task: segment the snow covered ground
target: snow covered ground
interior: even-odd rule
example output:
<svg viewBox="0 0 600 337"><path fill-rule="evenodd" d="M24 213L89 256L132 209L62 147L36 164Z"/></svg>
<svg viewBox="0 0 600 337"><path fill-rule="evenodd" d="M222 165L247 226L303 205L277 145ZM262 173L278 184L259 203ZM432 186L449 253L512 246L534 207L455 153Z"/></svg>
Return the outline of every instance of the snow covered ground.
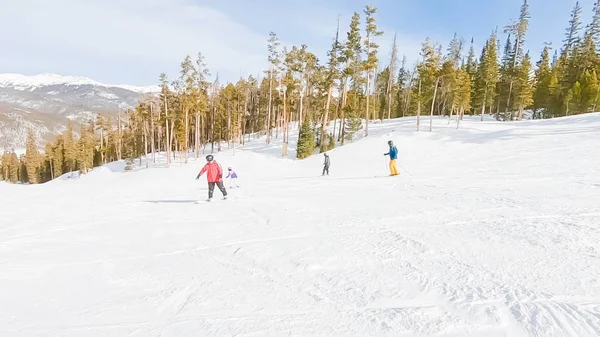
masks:
<svg viewBox="0 0 600 337"><path fill-rule="evenodd" d="M63 179L39 186L0 185L0 336L381 336L511 336L600 336L600 113L559 119L502 123L472 119L464 122L459 130L436 117L433 132L414 133L414 118L370 125L370 137L331 151L331 177L320 177L322 155L301 161L279 158L280 145L264 146L261 140L215 156L224 167L233 166L240 177L241 188L230 190L231 200L195 204L207 194L206 180L194 181L203 160L166 169L159 167L123 173L124 163L112 163L78 179ZM386 177L386 140L393 139L399 147L402 176Z"/></svg>

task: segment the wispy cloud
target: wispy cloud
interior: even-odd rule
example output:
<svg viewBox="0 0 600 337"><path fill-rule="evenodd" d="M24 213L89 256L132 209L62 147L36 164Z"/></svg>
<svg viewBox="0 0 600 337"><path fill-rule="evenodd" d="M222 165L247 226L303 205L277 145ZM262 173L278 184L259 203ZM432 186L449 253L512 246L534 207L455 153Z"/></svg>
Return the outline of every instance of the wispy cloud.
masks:
<svg viewBox="0 0 600 337"><path fill-rule="evenodd" d="M206 0L201 3L196 0L52 0L0 0L0 30L6 33L0 35L0 41L3 51L0 55L0 72L21 72L29 75L44 72L86 76L102 82L144 85L157 83L159 73L166 72L172 79L178 75L179 65L186 55L196 56L201 51L214 77L217 72L223 81L235 81L239 76L256 75L268 67L266 43L270 29L277 32L284 45L298 45L304 43L324 62L335 32L337 18L340 14L341 39L345 39L352 11L356 10L362 15L362 7L353 8L310 0L305 3L271 3L267 11L265 1L257 0L257 4L243 1L228 3ZM398 46L401 54L406 54L410 61L416 61L421 42L419 38L398 31ZM382 27L386 34L379 38L381 61L387 63L394 30Z"/></svg>

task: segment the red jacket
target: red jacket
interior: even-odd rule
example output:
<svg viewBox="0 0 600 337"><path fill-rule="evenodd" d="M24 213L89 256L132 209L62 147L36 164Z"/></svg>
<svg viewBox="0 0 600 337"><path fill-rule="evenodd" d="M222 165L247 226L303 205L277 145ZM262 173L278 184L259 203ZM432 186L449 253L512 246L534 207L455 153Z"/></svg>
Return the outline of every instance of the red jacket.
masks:
<svg viewBox="0 0 600 337"><path fill-rule="evenodd" d="M200 175L205 174L203 173L207 172L207 178L208 182L214 183L222 181L222 169L220 165L215 161L206 164L202 169L199 174Z"/></svg>

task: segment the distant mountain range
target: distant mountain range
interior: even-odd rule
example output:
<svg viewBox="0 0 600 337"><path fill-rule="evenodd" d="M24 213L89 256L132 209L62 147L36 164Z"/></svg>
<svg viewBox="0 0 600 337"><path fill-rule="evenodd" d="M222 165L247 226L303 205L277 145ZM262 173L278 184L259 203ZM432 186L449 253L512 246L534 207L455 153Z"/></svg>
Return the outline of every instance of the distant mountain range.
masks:
<svg viewBox="0 0 600 337"><path fill-rule="evenodd" d="M64 131L67 119L71 119L75 124L95 118L98 113L116 115L119 111L134 107L144 95L154 94L160 91L160 86L153 86L139 87L127 85L112 85L100 83L88 78L71 76L62 76L54 74L42 74L34 76L26 76L18 74L0 74L0 151L7 150L18 150L24 148L28 130L33 130L42 146L45 141L53 139L55 135Z"/></svg>

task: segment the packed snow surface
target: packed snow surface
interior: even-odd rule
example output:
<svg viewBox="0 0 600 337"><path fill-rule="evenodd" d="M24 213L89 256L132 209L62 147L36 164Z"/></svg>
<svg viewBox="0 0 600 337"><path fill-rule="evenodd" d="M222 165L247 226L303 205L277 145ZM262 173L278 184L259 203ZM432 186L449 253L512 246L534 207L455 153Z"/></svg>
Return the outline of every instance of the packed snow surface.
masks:
<svg viewBox="0 0 600 337"><path fill-rule="evenodd" d="M459 129L436 116L432 132L415 133L413 117L370 125L371 136L331 151L331 176L321 177L322 155L300 161L281 158L279 138L267 147L262 139L216 154L217 161L236 170L242 188L230 190L230 200L222 201L218 189L214 203L195 203L207 197L206 179L194 180L204 160L164 167L164 161L151 168L124 172L124 162L112 163L81 177L64 176L49 184L33 186L0 184L0 335L5 336L377 336L513 337L600 336L600 113L551 120L514 122L466 120ZM400 177L387 177L386 143L391 138L399 148Z"/></svg>
<svg viewBox="0 0 600 337"><path fill-rule="evenodd" d="M146 86L142 87L127 85L114 85L104 84L85 77L77 76L65 76L49 73L40 74L32 76L28 76L20 74L0 74L0 87L12 87L19 90L33 90L42 87L56 85L69 85L73 86L90 85L105 87L109 87L120 88L136 92L143 93L159 92L160 88L156 85L152 86Z"/></svg>

